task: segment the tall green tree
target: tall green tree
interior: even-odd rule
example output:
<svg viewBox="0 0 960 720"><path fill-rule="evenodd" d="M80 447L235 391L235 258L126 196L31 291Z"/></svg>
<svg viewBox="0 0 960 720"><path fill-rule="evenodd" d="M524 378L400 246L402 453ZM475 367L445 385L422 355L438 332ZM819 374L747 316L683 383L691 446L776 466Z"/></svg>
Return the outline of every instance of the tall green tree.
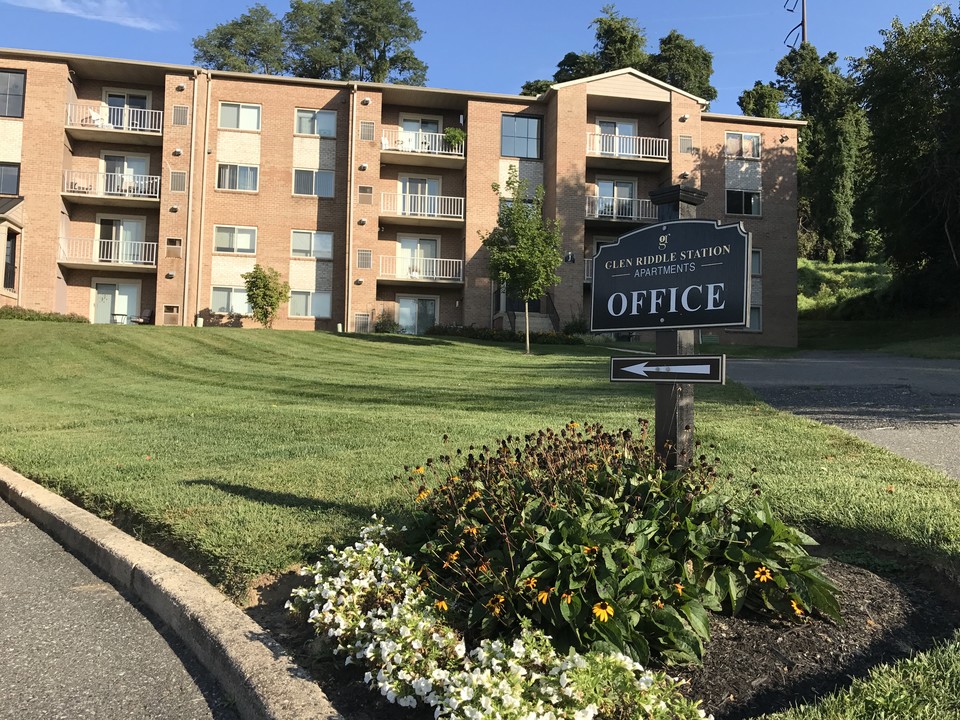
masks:
<svg viewBox="0 0 960 720"><path fill-rule="evenodd" d="M494 183L493 189L501 199L497 226L481 240L490 255L489 270L491 279L505 286L509 296L523 300L524 304L526 353L530 354L529 302L542 297L550 287L561 281L555 272L562 262L562 238L556 221L545 219L543 215L544 188L540 184L530 196L528 181L519 178L516 167L511 166L504 188Z"/></svg>
<svg viewBox="0 0 960 720"><path fill-rule="evenodd" d="M523 83L521 95L538 95L547 90L552 84L569 81L624 68L634 68L709 101L716 98L718 92L709 84L712 73L712 53L674 30L659 41L659 53L651 56L646 49L647 39L645 31L635 18L626 17L619 13L613 3L602 6L601 15L589 25L595 30L595 42L592 52L569 52L559 61L553 80L534 80Z"/></svg>
<svg viewBox="0 0 960 720"><path fill-rule="evenodd" d="M886 239L888 252L900 273L929 279L914 286L927 294L928 305L950 304L960 308L957 292L960 283L960 103L960 17L942 3L908 26L895 19L890 29L881 32L883 45L870 47L856 69L871 131L870 147L875 166L872 191L877 222Z"/></svg>
<svg viewBox="0 0 960 720"><path fill-rule="evenodd" d="M412 45L423 37L410 0L291 0L289 11L279 21L264 5L256 5L238 19L217 26L204 35L194 39L195 62L210 68L293 75L321 79L370 81L421 85L425 84L427 67L415 54Z"/></svg>
<svg viewBox="0 0 960 720"><path fill-rule="evenodd" d="M785 101L785 94L783 90L772 83L765 83L757 79L753 88L743 91L738 100L738 104L744 115L756 117L779 118L783 117L781 106Z"/></svg>
<svg viewBox="0 0 960 720"><path fill-rule="evenodd" d="M798 177L802 222L816 237L811 255L825 259L832 257L838 261L855 259L852 254L859 230L856 225L858 189L866 173L864 165L868 128L864 113L858 102L855 78L839 70L837 53L830 52L821 57L813 45L805 43L791 51L777 63L778 88L783 91L786 101L808 124L800 130L798 157Z"/></svg>
<svg viewBox="0 0 960 720"><path fill-rule="evenodd" d="M255 4L237 19L218 25L203 35L193 39L194 53L194 63L212 69L275 75L284 73L286 69L284 50L285 46L282 23L264 4Z"/></svg>

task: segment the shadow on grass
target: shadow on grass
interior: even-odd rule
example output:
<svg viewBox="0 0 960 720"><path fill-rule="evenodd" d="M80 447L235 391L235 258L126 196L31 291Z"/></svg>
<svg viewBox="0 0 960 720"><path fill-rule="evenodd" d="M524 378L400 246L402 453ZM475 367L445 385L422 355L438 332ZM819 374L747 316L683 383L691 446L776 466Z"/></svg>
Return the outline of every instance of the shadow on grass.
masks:
<svg viewBox="0 0 960 720"><path fill-rule="evenodd" d="M361 334L351 333L344 335L352 339L373 343L379 343L416 346L448 346L454 344L447 340L430 337L396 334L379 333L373 334Z"/></svg>

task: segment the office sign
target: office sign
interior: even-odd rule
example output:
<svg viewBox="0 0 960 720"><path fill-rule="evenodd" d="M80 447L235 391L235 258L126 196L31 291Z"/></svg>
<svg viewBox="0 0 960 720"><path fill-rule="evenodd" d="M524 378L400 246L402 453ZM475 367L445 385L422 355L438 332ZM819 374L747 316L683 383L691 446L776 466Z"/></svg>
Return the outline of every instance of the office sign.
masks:
<svg viewBox="0 0 960 720"><path fill-rule="evenodd" d="M679 220L652 225L624 235L615 243L600 247L594 262L592 290L591 329L595 331L628 331L737 326L746 326L749 318L751 238L739 223L721 226L718 222L707 220Z"/></svg>
<svg viewBox="0 0 960 720"><path fill-rule="evenodd" d="M652 382L725 384L726 356L687 355L681 356L611 357L610 378L611 382Z"/></svg>

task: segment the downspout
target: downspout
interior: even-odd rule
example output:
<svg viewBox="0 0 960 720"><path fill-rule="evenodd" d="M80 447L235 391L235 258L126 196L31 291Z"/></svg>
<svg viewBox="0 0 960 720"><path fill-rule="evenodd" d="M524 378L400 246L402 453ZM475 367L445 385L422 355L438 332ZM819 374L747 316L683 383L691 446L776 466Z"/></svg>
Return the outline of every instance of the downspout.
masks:
<svg viewBox="0 0 960 720"><path fill-rule="evenodd" d="M181 325L186 326L189 294L190 274L190 246L192 237L193 215L194 180L196 149L197 103L199 70L194 68L193 75L192 122L190 147L191 153L189 168L189 191L187 201L187 213L186 236L183 250L185 254L183 298L182 302ZM198 256L198 268L200 265L200 260Z"/></svg>
<svg viewBox="0 0 960 720"><path fill-rule="evenodd" d="M353 209L354 187L354 158L357 118L356 101L358 86L354 82L351 88L350 117L350 136L348 140L348 157L349 169L347 177L347 215L346 254L344 270L345 288L344 328L348 332L356 328L351 328L351 309L352 295L351 262L353 254L354 213Z"/></svg>
<svg viewBox="0 0 960 720"><path fill-rule="evenodd" d="M203 164L201 179L200 217L199 221L200 229L198 243L198 257L195 305L195 312L199 314L200 306L200 297L202 262L204 241L205 204L207 189L207 170L209 164L207 158L210 122L209 113L210 109L212 86L212 73L208 70L204 69L199 72L207 74L207 83L204 116L205 125L201 153Z"/></svg>

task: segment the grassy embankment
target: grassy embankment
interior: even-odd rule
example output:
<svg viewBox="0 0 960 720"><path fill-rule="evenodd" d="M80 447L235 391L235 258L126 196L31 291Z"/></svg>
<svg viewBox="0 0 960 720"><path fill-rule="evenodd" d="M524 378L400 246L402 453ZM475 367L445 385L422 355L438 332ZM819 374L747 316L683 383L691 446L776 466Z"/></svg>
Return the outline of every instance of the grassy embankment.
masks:
<svg viewBox="0 0 960 720"><path fill-rule="evenodd" d="M0 461L56 490L183 559L238 596L253 577L314 559L328 543L352 542L359 526L377 511L399 520L410 506L410 488L392 479L404 466L453 449L575 420L630 427L638 416L652 417L652 388L608 383L608 351L595 347L540 348L529 358L519 348L440 339L368 336L364 338L274 331L73 325L0 321ZM697 432L703 443L715 443L734 493L748 493L754 466L767 498L788 520L860 545L874 543L901 552L909 568L925 562L954 581L960 576L960 488L947 478L831 428L778 413L738 386L697 388ZM928 653L926 664L900 664L888 670L864 692L881 693L926 682L943 711L960 690L939 677L960 674L955 644L942 653ZM851 712L808 717L862 717Z"/></svg>

